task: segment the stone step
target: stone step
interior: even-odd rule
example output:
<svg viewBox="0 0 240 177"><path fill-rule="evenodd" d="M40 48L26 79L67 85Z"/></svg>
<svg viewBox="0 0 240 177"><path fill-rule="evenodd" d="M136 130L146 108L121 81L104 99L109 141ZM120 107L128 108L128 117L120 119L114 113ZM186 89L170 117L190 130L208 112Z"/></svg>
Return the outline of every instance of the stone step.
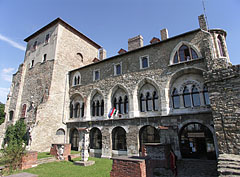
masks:
<svg viewBox="0 0 240 177"><path fill-rule="evenodd" d="M240 155L228 154L221 154L218 159L218 161L232 161L239 162L240 164Z"/></svg>
<svg viewBox="0 0 240 177"><path fill-rule="evenodd" d="M223 168L219 168L218 171L220 174L220 176L225 175L229 176L229 175L233 176L231 175L240 176L240 170L235 169Z"/></svg>
<svg viewBox="0 0 240 177"><path fill-rule="evenodd" d="M236 169L240 170L240 165L238 164L231 164L228 163L224 164L220 164L219 163L218 168L225 168Z"/></svg>

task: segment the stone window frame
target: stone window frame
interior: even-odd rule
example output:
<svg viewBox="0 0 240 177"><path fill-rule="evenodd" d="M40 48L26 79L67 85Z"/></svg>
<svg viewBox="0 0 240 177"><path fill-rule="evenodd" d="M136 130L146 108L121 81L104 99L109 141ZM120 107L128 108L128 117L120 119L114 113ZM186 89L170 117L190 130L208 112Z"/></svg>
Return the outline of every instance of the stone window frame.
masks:
<svg viewBox="0 0 240 177"><path fill-rule="evenodd" d="M69 118L72 119L79 119L80 117L82 120L85 116L85 105L84 100L82 96L83 95L78 94L74 95L70 100L70 104L69 107L70 111L69 112ZM77 111L76 109L77 107Z"/></svg>
<svg viewBox="0 0 240 177"><path fill-rule="evenodd" d="M46 62L47 60L47 54L45 54L47 53L43 54L42 63Z"/></svg>
<svg viewBox="0 0 240 177"><path fill-rule="evenodd" d="M146 69L150 67L149 60L149 55L144 55L139 57L140 69ZM143 67L143 59L146 58L147 60L147 67Z"/></svg>
<svg viewBox="0 0 240 177"><path fill-rule="evenodd" d="M226 57L226 53L224 49L224 43L221 35L219 34L217 37L217 41L219 53L219 57Z"/></svg>
<svg viewBox="0 0 240 177"><path fill-rule="evenodd" d="M122 62L114 64L114 76L117 76L122 75ZM117 73L117 66L120 66L120 74Z"/></svg>
<svg viewBox="0 0 240 177"><path fill-rule="evenodd" d="M104 116L104 96L98 91L97 91L92 95L90 103L90 108L91 116L94 117L100 117Z"/></svg>
<svg viewBox="0 0 240 177"><path fill-rule="evenodd" d="M97 69L93 71L93 81L97 81L100 80L100 69ZM94 78L96 77L96 72L99 72L99 78L98 79Z"/></svg>
<svg viewBox="0 0 240 177"><path fill-rule="evenodd" d="M77 86L81 85L81 73L78 71L74 73L72 80L72 86Z"/></svg>
<svg viewBox="0 0 240 177"><path fill-rule="evenodd" d="M201 53L200 52L199 48L190 42L186 41L182 41L180 42L175 46L170 55L169 65L175 65L188 62L194 61L200 59L202 59L203 58ZM192 48L193 49L197 55L199 57L197 58L191 59L184 61L180 61L179 54L178 57L179 61L176 63L174 63L174 58L177 51L178 54L179 49L184 45L185 45L189 48L190 52Z"/></svg>
<svg viewBox="0 0 240 177"><path fill-rule="evenodd" d="M45 35L44 44L45 45L47 45L49 42L50 38L50 34L49 33Z"/></svg>
<svg viewBox="0 0 240 177"><path fill-rule="evenodd" d="M38 42L39 41L35 40L32 47L33 51L36 51L38 47Z"/></svg>

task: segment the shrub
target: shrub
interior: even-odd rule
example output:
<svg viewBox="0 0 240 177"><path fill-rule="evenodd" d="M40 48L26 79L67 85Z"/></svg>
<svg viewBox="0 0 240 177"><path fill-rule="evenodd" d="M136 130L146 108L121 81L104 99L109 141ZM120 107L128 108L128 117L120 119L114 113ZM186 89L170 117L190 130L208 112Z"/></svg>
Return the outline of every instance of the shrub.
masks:
<svg viewBox="0 0 240 177"><path fill-rule="evenodd" d="M5 118L4 107L6 106L4 104L0 104L0 125L4 122Z"/></svg>
<svg viewBox="0 0 240 177"><path fill-rule="evenodd" d="M2 159L7 166L9 166L9 170L11 171L17 169L19 166L21 159L22 155L25 153L26 143L26 126L23 120L21 120L21 119L17 121L15 125L11 125L7 128L4 141L5 143L5 145L3 145Z"/></svg>

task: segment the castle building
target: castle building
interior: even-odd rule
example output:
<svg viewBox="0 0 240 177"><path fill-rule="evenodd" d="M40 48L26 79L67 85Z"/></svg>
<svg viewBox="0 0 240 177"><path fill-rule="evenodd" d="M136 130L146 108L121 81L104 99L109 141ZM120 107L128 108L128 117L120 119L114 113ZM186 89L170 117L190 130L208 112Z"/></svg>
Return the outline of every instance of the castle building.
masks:
<svg viewBox="0 0 240 177"><path fill-rule="evenodd" d="M176 155L180 158L215 159L223 149L216 133L215 120L215 111L212 107L214 87L210 78L209 72L226 67L231 65L226 44L226 31L219 29L208 30L203 14L199 18L200 28L172 37L168 37L168 29L160 30L161 39L154 37L148 45L143 46L143 39L141 35L128 39L128 51L121 48L116 56L106 58L106 50L86 36L75 29L59 18L39 30L25 39L27 46L24 62L19 67L18 71L14 75L6 106L6 121L1 126L1 142L7 126L24 117L29 128L31 139L29 146L30 150L49 151L52 143L71 143L72 149L81 151L86 144L91 156L108 158L121 155L135 156L140 154L143 143L170 143ZM239 147L232 146L231 150L236 151Z"/></svg>

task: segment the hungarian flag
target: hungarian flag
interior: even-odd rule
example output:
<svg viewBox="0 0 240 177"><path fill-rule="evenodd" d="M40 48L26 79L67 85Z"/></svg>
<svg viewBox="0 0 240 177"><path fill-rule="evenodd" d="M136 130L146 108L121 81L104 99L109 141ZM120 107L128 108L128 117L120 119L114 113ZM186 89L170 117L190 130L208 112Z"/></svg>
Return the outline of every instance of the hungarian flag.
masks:
<svg viewBox="0 0 240 177"><path fill-rule="evenodd" d="M113 115L116 109L115 108L111 108L108 114L108 118L112 118Z"/></svg>

